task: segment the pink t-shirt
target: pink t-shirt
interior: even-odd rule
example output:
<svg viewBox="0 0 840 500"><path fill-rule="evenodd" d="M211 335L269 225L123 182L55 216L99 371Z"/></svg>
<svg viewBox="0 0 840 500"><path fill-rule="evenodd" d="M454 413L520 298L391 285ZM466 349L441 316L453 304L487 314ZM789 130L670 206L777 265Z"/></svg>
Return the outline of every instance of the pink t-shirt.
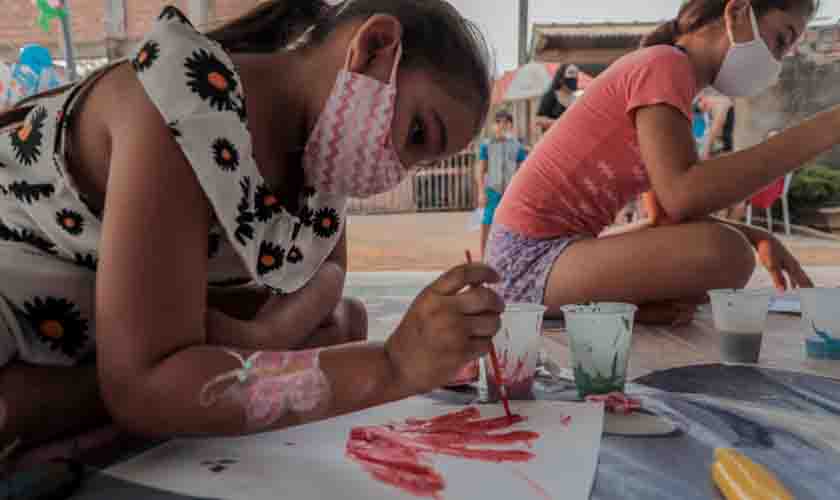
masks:
<svg viewBox="0 0 840 500"><path fill-rule="evenodd" d="M659 104L669 104L685 115L689 128L692 117L692 102L697 92L694 69L687 55L679 49L671 46L656 46L633 52L616 62L587 88L586 92L552 127L520 169L505 194L496 216L499 223L527 237L542 239L582 235L597 235L613 222L618 212L637 196L650 188L648 174L641 157L634 117L637 108Z"/></svg>

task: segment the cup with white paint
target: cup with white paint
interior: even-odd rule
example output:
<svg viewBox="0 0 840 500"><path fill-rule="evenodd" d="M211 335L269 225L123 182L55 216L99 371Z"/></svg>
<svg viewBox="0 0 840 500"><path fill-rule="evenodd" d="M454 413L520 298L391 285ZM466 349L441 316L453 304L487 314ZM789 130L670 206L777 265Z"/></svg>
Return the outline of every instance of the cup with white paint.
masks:
<svg viewBox="0 0 840 500"><path fill-rule="evenodd" d="M522 304L509 304L501 316L502 327L493 341L499 361L502 383L506 389L508 398L512 400L526 400L533 399L533 386L541 344L543 319L546 309L543 305L520 303ZM486 390L486 399L492 403L501 399L495 371L489 355L482 358L481 375L481 384Z"/></svg>
<svg viewBox="0 0 840 500"><path fill-rule="evenodd" d="M570 345L571 363L574 373L575 383L580 397L618 392L624 392L632 337L637 306L623 303L595 303L584 305L570 305L562 308Z"/></svg>
<svg viewBox="0 0 840 500"><path fill-rule="evenodd" d="M840 288L806 288L798 291L800 297L802 310L802 327L805 334L805 352L809 358L825 360L840 360Z"/></svg>
<svg viewBox="0 0 840 500"><path fill-rule="evenodd" d="M755 364L759 361L763 336L767 321L770 304L775 291L763 289L740 290L736 289L721 289L708 292L711 302L714 324L720 335L721 358L723 362L730 363Z"/></svg>

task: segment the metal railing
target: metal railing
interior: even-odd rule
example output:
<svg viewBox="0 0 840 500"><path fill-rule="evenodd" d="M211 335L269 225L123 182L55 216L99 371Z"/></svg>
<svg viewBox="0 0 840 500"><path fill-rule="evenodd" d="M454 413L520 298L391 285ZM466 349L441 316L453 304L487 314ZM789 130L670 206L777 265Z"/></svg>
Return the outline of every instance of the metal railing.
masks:
<svg viewBox="0 0 840 500"><path fill-rule="evenodd" d="M474 173L476 154L472 151L464 151L432 167L421 168L408 177L395 189L387 193L366 199L351 199L348 208L350 213L357 215L471 210L475 205L475 188Z"/></svg>

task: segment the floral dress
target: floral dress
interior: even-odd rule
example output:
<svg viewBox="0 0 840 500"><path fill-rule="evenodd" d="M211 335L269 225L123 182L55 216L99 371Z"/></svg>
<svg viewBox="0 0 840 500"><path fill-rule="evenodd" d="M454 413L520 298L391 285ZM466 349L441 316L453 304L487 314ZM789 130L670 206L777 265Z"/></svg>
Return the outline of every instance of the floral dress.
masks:
<svg viewBox="0 0 840 500"><path fill-rule="evenodd" d="M214 211L216 221L208 236L210 286L260 286L278 294L295 292L308 283L339 242L343 228L346 199L306 188L297 203L288 203L270 189L258 171L253 155L242 82L229 56L221 46L198 32L178 9L167 6L130 61L151 102L155 104L191 166ZM36 99L25 120L0 135L0 367L16 358L33 364L72 365L92 353L94 345L94 290L103 215L92 208L67 171L66 156L67 129L81 95L108 68L60 94Z"/></svg>

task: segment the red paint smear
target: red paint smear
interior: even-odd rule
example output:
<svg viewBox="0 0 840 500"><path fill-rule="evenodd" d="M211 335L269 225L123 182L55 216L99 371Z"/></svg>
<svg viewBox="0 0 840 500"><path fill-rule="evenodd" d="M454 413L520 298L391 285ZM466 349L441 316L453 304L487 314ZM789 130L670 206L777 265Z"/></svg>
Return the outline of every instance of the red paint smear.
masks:
<svg viewBox="0 0 840 500"><path fill-rule="evenodd" d="M352 430L347 445L347 455L359 464L376 479L418 497L440 498L440 493L445 489L445 479L424 459L424 455L441 455L493 463L512 462L520 463L529 461L535 457L531 452L523 450L507 450L472 448L471 445L506 445L525 444L530 446L533 441L539 438L539 434L531 431L515 431L491 434L525 421L524 417L515 415L512 422L506 417L480 420L480 411L473 406L460 411L429 419L408 419L404 422L389 425L360 427Z"/></svg>
<svg viewBox="0 0 840 500"><path fill-rule="evenodd" d="M499 396L499 386L504 384L508 398L515 399L530 399L534 396L532 392L533 386L534 374L523 373L528 357L527 353L523 358L518 359L512 371L507 368L512 365L510 358L510 351L506 348L503 352L502 356L499 360L499 366L498 371L494 366L494 372L500 374L501 381L498 376L487 385L493 399Z"/></svg>
<svg viewBox="0 0 840 500"><path fill-rule="evenodd" d="M540 485L529 477L523 472L515 468L510 469L514 474L516 476L526 482L531 488L539 497L548 500L552 498L545 489Z"/></svg>
<svg viewBox="0 0 840 500"><path fill-rule="evenodd" d="M606 410L610 413L617 413L629 415L641 409L641 403L638 399L631 398L622 393L616 392L605 395L590 395L585 398L587 402L603 403Z"/></svg>

